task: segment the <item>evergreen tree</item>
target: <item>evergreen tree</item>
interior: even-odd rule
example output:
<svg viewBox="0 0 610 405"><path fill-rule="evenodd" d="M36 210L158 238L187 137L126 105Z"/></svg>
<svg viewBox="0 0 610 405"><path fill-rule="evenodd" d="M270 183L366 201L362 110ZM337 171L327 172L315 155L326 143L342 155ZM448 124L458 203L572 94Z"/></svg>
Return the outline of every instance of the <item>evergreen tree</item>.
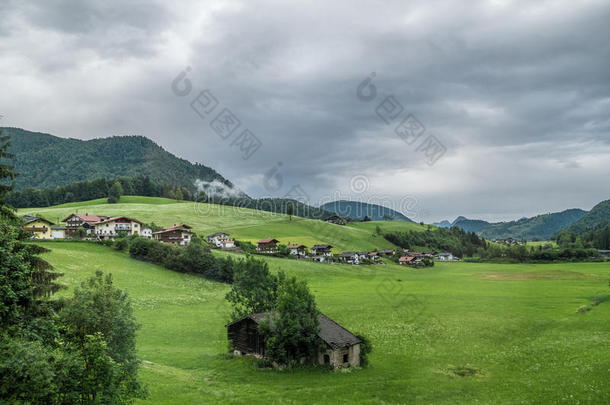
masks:
<svg viewBox="0 0 610 405"><path fill-rule="evenodd" d="M292 203L288 203L286 210L286 213L289 217L290 222L292 220L292 216L294 213L294 207Z"/></svg>

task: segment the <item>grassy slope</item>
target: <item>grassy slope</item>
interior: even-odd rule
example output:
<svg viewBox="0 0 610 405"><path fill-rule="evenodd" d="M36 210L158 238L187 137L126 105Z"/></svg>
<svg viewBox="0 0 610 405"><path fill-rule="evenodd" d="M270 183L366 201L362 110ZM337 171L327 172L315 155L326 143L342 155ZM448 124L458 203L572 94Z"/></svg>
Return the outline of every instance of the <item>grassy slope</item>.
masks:
<svg viewBox="0 0 610 405"><path fill-rule="evenodd" d="M236 207L186 202L150 197L122 197L120 204L107 204L104 199L78 203L71 203L48 208L21 209L18 213L40 215L52 221L59 221L73 212L88 213L113 216L122 215L134 217L148 223L153 222L159 225L168 226L177 223L186 223L194 227L196 232L205 235L219 231L229 232L233 237L241 240L254 242L260 238L273 237L284 243L301 243L310 247L318 242L332 244L337 252L352 250L370 250L395 247L389 242L374 233L378 223L384 230L399 230L426 229L417 224L398 221L357 223L346 226L330 224L320 221L293 217L291 221L284 215Z"/></svg>
<svg viewBox="0 0 610 405"><path fill-rule="evenodd" d="M142 375L151 390L150 403L162 404L245 403L251 404L300 403L364 404L397 403L455 404L472 403L514 404L519 403L607 403L610 372L610 300L583 314L576 313L577 308L599 295L610 295L608 284L610 263L591 263L540 265L508 265L455 263L437 264L433 269L415 270L396 266L356 267L291 261L283 259L267 259L273 270L281 269L306 279L314 292L321 310L351 330L368 335L374 345L370 368L349 373L306 371L282 372L256 369L247 359L225 358L226 342L224 323L229 310L222 298L228 287L193 276L175 273L150 264L131 260L124 254L96 245L72 242L51 242L44 245L53 250L44 257L65 274L64 282L72 286L98 269L112 272L118 286L127 290L135 303L135 313L142 326L138 339L139 356L145 361ZM473 377L457 377L447 370L455 365L481 369L482 375Z"/></svg>

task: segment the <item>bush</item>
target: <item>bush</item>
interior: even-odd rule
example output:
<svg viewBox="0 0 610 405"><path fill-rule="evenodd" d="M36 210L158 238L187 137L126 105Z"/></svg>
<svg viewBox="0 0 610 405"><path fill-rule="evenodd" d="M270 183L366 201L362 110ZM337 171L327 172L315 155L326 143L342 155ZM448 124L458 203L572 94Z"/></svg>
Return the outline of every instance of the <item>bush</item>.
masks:
<svg viewBox="0 0 610 405"><path fill-rule="evenodd" d="M369 364L368 356L369 354L372 350L372 345L369 339L363 335L359 334L356 334L357 338L361 340L360 347L360 366L363 367L367 367Z"/></svg>

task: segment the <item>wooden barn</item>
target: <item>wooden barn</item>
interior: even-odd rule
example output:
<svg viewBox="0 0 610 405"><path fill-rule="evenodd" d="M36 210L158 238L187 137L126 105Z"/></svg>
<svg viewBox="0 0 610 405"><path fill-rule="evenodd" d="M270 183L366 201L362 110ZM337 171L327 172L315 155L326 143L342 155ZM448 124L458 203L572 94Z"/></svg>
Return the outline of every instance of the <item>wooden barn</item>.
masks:
<svg viewBox="0 0 610 405"><path fill-rule="evenodd" d="M318 364L330 364L335 368L339 368L360 365L360 346L361 340L355 335L320 312L319 316L320 330L318 336L325 344L325 349L318 353L317 360ZM231 342L235 355L252 355L261 358L265 357L265 346L264 337L258 333L258 325L271 314L265 313L252 314L227 325L228 338Z"/></svg>

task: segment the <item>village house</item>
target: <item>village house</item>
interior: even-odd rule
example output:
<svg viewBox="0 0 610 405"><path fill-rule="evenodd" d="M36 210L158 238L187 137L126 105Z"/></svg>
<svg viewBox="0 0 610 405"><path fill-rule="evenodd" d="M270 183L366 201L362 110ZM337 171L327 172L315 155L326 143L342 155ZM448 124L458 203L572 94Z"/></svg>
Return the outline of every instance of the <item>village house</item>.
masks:
<svg viewBox="0 0 610 405"><path fill-rule="evenodd" d="M600 249L598 251L600 255L601 256L605 258L610 258L610 250L606 250Z"/></svg>
<svg viewBox="0 0 610 405"><path fill-rule="evenodd" d="M392 256L396 253L395 250L391 249L387 249L385 250L381 250L377 253L381 256Z"/></svg>
<svg viewBox="0 0 610 405"><path fill-rule="evenodd" d="M67 217L62 220L62 222L65 222L66 226L65 234L69 237L75 235L78 229L82 227L86 232L87 236L95 233L95 224L101 221L105 220L109 218L108 216L103 216L91 215L87 213L83 214L73 213Z"/></svg>
<svg viewBox="0 0 610 405"><path fill-rule="evenodd" d="M332 246L327 244L316 244L311 248L312 258L315 261L324 262L328 261L332 261L332 251L331 253Z"/></svg>
<svg viewBox="0 0 610 405"><path fill-rule="evenodd" d="M154 232L153 235L154 239L161 242L175 244L181 246L185 246L189 244L191 240L192 230L191 232L192 227L188 225L184 224L174 224L173 226L169 227L157 232Z"/></svg>
<svg viewBox="0 0 610 405"><path fill-rule="evenodd" d="M379 256L377 252L369 252L368 255L368 259L371 260L375 261L379 260Z"/></svg>
<svg viewBox="0 0 610 405"><path fill-rule="evenodd" d="M265 254L273 254L278 252L278 248L277 245L279 242L278 240L271 238L264 238L257 241L257 249L256 247L257 252Z"/></svg>
<svg viewBox="0 0 610 405"><path fill-rule="evenodd" d="M417 263L418 259L415 258L417 257L411 256L403 256L399 258L399 264L402 265L414 265Z"/></svg>
<svg viewBox="0 0 610 405"><path fill-rule="evenodd" d="M235 242L229 239L229 234L222 232L218 232L207 236L206 239L209 244L214 247L221 248L231 248L235 247Z"/></svg>
<svg viewBox="0 0 610 405"><path fill-rule="evenodd" d="M53 224L52 222L44 218L27 215L23 216L24 224L23 229L28 232L32 232L32 239L51 239L52 237L51 227Z"/></svg>
<svg viewBox="0 0 610 405"><path fill-rule="evenodd" d="M442 253L438 253L434 258L435 261L452 261L459 260L454 255L448 252L440 252Z"/></svg>
<svg viewBox="0 0 610 405"><path fill-rule="evenodd" d="M52 226L51 229L51 239L64 239L66 236L65 232L67 227L63 226Z"/></svg>
<svg viewBox="0 0 610 405"><path fill-rule="evenodd" d="M327 364L335 368L340 368L360 365L360 347L361 341L358 337L323 314L319 314L320 331L318 335L325 347L318 352L317 359L318 364ZM228 338L232 345L234 355L251 355L261 358L265 357L265 338L258 333L258 327L262 321L268 317L270 313L259 313L247 316L227 325Z"/></svg>
<svg viewBox="0 0 610 405"><path fill-rule="evenodd" d="M357 253L351 252L344 252L336 256L341 262L345 262L349 264L359 265L359 256Z"/></svg>
<svg viewBox="0 0 610 405"><path fill-rule="evenodd" d="M340 225L346 225L347 221L346 219L341 217L337 215L333 215L325 220L325 222Z"/></svg>
<svg viewBox="0 0 610 405"><path fill-rule="evenodd" d="M124 232L127 236L134 235L140 235L143 223L139 220L127 217L112 217L95 223L95 235L100 239L108 239L116 237L120 232Z"/></svg>
<svg viewBox="0 0 610 405"><path fill-rule="evenodd" d="M306 256L306 246L301 244L292 244L287 246L287 250L288 249L290 254L295 256L298 258L302 258Z"/></svg>
<svg viewBox="0 0 610 405"><path fill-rule="evenodd" d="M151 228L144 226L142 226L140 230L140 236L144 238L152 239L153 237L153 232Z"/></svg>

